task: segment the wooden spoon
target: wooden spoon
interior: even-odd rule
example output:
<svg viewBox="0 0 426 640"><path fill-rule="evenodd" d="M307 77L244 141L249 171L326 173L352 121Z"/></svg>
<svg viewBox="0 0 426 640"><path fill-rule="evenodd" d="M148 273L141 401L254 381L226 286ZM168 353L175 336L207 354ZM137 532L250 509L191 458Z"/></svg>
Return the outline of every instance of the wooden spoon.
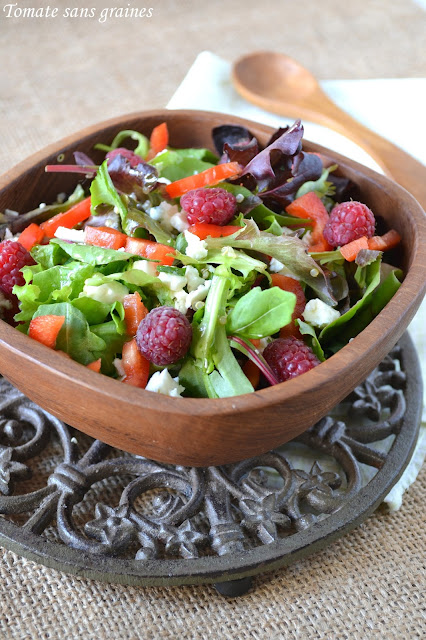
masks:
<svg viewBox="0 0 426 640"><path fill-rule="evenodd" d="M233 66L233 82L238 92L247 100L268 111L289 117L305 119L325 126L341 133L364 149L377 163L385 173L405 188L426 208L426 167L401 149L363 125L349 115L328 98L313 75L298 62L283 54L271 52L255 52L239 59Z"/></svg>

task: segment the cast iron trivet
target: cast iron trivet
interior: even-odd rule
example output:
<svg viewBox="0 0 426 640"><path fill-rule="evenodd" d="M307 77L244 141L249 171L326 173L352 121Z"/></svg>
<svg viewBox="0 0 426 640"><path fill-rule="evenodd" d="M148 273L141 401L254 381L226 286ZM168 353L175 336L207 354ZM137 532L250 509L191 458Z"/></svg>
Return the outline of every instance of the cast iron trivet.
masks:
<svg viewBox="0 0 426 640"><path fill-rule="evenodd" d="M134 585L168 585L213 582L221 594L235 596L249 589L252 575L286 565L321 548L362 522L379 504L402 473L412 453L417 438L422 400L422 385L417 355L407 334L374 372L335 410L292 443L270 453L232 465L199 469L161 464L124 453L71 429L27 399L6 381L0 377L0 543L14 551L47 566L91 578Z"/></svg>

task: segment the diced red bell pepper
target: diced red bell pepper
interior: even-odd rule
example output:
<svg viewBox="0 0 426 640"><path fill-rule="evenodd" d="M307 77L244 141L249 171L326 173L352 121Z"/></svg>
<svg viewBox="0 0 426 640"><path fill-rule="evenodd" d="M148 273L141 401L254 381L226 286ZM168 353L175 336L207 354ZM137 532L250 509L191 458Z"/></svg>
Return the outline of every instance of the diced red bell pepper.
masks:
<svg viewBox="0 0 426 640"><path fill-rule="evenodd" d="M401 241L401 237L397 231L392 229L381 236L374 236L368 239L368 247L370 250L385 251L393 248L397 246Z"/></svg>
<svg viewBox="0 0 426 640"><path fill-rule="evenodd" d="M55 347L58 334L63 325L65 320L65 316L53 315L45 315L41 316L38 316L32 319L29 326L28 335L34 339L48 347L54 349Z"/></svg>
<svg viewBox="0 0 426 640"><path fill-rule="evenodd" d="M140 322L145 318L148 313L148 310L143 303L140 294L137 292L133 292L135 293L124 296L123 303L125 316L124 320L126 325L126 331L129 336L135 336Z"/></svg>
<svg viewBox="0 0 426 640"><path fill-rule="evenodd" d="M122 365L126 374L122 381L127 384L141 388L145 388L148 381L150 364L148 360L141 354L137 346L135 337L132 340L124 344L122 352Z"/></svg>
<svg viewBox="0 0 426 640"><path fill-rule="evenodd" d="M329 215L323 203L317 194L313 190L299 197L287 206L286 210L289 214L299 218L309 218L313 220L313 227L310 238L310 243L309 252L330 251L332 248L325 239L323 235L324 228L329 219Z"/></svg>
<svg viewBox="0 0 426 640"><path fill-rule="evenodd" d="M89 218L91 214L91 199L89 196L66 211L58 214L41 224L40 227L48 238L53 238L56 231L60 226L71 229L78 224Z"/></svg>
<svg viewBox="0 0 426 640"><path fill-rule="evenodd" d="M231 235L241 229L242 227L230 225L226 225L222 226L214 224L204 223L198 223L191 225L187 230L202 240L206 239L209 236L215 238L227 236Z"/></svg>
<svg viewBox="0 0 426 640"><path fill-rule="evenodd" d="M281 274L275 273L271 275L272 285L276 286L285 291L293 292L296 296L296 304L293 312L291 321L280 330L280 337L283 338L288 337L291 335L300 338L301 336L299 329L295 322L296 319L301 318L306 305L306 299L304 291L299 281L291 277L285 276Z"/></svg>
<svg viewBox="0 0 426 640"><path fill-rule="evenodd" d="M209 186L213 186L226 179L238 176L242 170L242 166L236 162L228 162L211 167L199 173L181 179L171 183L166 186L166 192L170 198L177 198L189 191L198 188Z"/></svg>
<svg viewBox="0 0 426 640"><path fill-rule="evenodd" d="M127 239L127 235L113 228L102 226L99 227L85 226L85 240L86 244L117 250L124 247Z"/></svg>
<svg viewBox="0 0 426 640"><path fill-rule="evenodd" d="M23 230L17 241L29 251L37 244L41 243L44 237L44 232L39 225L35 223L31 223L30 225Z"/></svg>
<svg viewBox="0 0 426 640"><path fill-rule="evenodd" d="M176 250L172 247L153 241L140 238L136 238L126 237L125 251L129 253L160 262L162 264L170 267L173 263Z"/></svg>
<svg viewBox="0 0 426 640"><path fill-rule="evenodd" d="M150 160L167 147L169 140L169 134L168 130L167 123L164 122L153 129L150 138L150 149L147 156L147 160Z"/></svg>
<svg viewBox="0 0 426 640"><path fill-rule="evenodd" d="M86 365L87 368L92 370L93 371L97 372L95 373L100 373L101 367L101 358L98 359Z"/></svg>
<svg viewBox="0 0 426 640"><path fill-rule="evenodd" d="M355 260L359 251L362 249L369 249L369 244L367 236L363 236L350 242L340 248L340 253L349 263Z"/></svg>
<svg viewBox="0 0 426 640"><path fill-rule="evenodd" d="M259 386L260 378L260 371L258 367L252 360L248 360L243 366L243 371L246 376L252 385L255 390Z"/></svg>

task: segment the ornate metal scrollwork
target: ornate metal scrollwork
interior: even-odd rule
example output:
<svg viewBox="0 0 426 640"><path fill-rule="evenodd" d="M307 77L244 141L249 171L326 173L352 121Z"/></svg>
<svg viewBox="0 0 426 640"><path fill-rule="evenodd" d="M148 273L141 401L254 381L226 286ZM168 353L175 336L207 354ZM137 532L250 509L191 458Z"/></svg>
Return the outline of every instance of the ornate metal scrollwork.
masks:
<svg viewBox="0 0 426 640"><path fill-rule="evenodd" d="M373 443L389 441L398 434L405 412L404 390L406 375L400 365L400 352L398 346L350 396L330 414L290 444L255 458L231 465L200 469L166 465L121 452L79 434L32 403L4 380L0 378L0 512L5 519L20 516L22 529L42 537L53 528L64 545L98 556L134 559L138 562L175 558L193 559L203 556L223 556L239 553L295 535L334 513L363 486L361 464L380 470L388 454ZM45 455L52 462L51 443L55 443L55 468L48 473L43 487L28 490L30 476L36 474ZM98 491L117 480L114 490ZM88 443L82 449L79 440Z"/></svg>

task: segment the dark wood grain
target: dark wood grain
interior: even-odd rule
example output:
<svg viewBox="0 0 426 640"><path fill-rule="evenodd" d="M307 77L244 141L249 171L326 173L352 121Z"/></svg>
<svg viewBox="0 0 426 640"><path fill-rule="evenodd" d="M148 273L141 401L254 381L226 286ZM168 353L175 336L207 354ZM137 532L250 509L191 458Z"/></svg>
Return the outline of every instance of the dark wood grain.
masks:
<svg viewBox="0 0 426 640"><path fill-rule="evenodd" d="M304 375L274 387L243 396L213 400L209 399L173 398L137 389L93 372L47 348L0 321L0 372L33 400L51 413L84 432L119 448L164 462L198 466L227 463L259 454L295 437L317 421L364 379L392 348L409 324L425 293L426 257L426 225L424 212L414 198L392 181L317 145L306 142L305 149L318 151L338 162L342 172L359 184L365 202L392 227L397 229L402 237L401 265L406 273L405 280L394 298L367 328L336 355ZM136 129L148 135L155 125L167 120L172 146L212 146L211 127L227 122L244 124L265 143L272 131L267 127L229 116L195 111L156 111L128 115L84 130L49 147L28 159L0 178L0 210L7 207L23 212L55 198L58 192L72 190L77 178L62 174L45 174L44 165L55 162L59 154L65 154L65 161L73 162L72 152L78 149L93 156L93 144L100 141L107 142L121 129Z"/></svg>

